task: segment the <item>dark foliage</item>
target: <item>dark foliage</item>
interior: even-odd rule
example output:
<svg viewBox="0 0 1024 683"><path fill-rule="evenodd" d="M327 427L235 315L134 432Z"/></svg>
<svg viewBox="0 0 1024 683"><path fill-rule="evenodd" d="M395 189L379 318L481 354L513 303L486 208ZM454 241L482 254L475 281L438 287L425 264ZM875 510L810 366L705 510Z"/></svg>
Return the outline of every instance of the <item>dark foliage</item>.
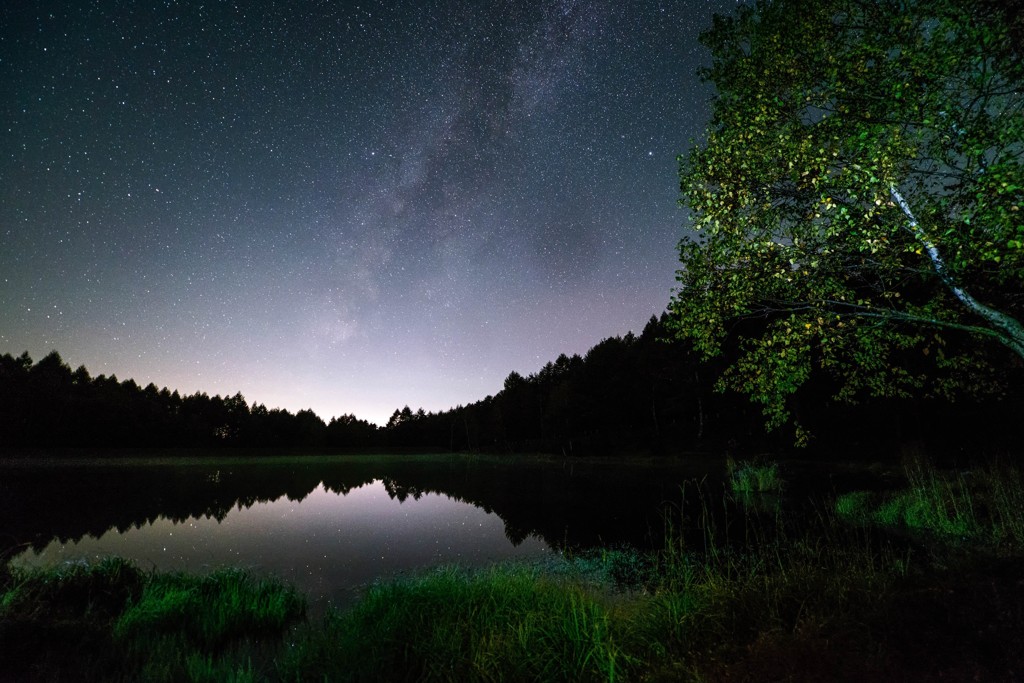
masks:
<svg viewBox="0 0 1024 683"><path fill-rule="evenodd" d="M116 376L92 376L84 366L72 371L55 350L34 364L27 352L16 358L8 354L0 356L0 447L11 448L86 448L157 447L162 448L231 446L248 447L337 447L366 448L375 442L377 427L347 414L326 423L309 409L294 414L282 409L267 409L262 403L250 406L239 392L229 398L198 393L187 396L150 384L142 388L133 380L119 381Z"/></svg>
<svg viewBox="0 0 1024 683"><path fill-rule="evenodd" d="M36 363L26 354L0 356L0 450L27 448L189 448L234 447L344 451L389 450L499 452L540 452L568 456L641 453L658 455L700 450L754 453L787 449L794 441L784 429L767 435L759 407L738 394L716 392L715 382L738 351L727 343L721 357L706 362L685 342L672 339L665 318L652 317L639 336L632 333L603 340L582 356L564 354L527 377L511 371L498 393L471 404L436 413L403 407L381 428L349 414L325 422L309 409L295 413L258 404L250 406L240 393L227 397L198 393L190 395L102 375L93 378L84 366L72 371L55 350ZM870 451L876 457L911 442L930 447L935 454L1009 450L1020 440L1017 416L1023 404L1019 367L1013 367L1002 380L1012 389L990 400L954 402L910 396L855 405L835 400L838 387L823 375L814 375L791 401L792 412L814 435L811 452L847 456ZM746 331L737 329L733 342Z"/></svg>
<svg viewBox="0 0 1024 683"><path fill-rule="evenodd" d="M581 357L563 355L526 377L514 371L506 377L502 390L477 402L438 413L414 412L408 407L395 411L382 434L390 446L429 447L452 451L539 452L570 456L638 453L655 455L707 451L751 454L792 448L793 434L784 430L766 434L760 408L739 394L716 391L716 380L738 354L738 340L760 321L742 321L727 340L721 357L705 361L688 343L671 338L666 315L651 318L639 337L632 333L603 340ZM1004 451L1015 448L1020 435L1015 416L1024 404L1020 390L973 402L911 396L855 404L835 398L840 387L819 371L791 400L792 413L814 434L808 454L836 457L894 455L909 443L927 446L935 455ZM1020 377L1020 367L1007 368L1006 378ZM904 361L910 367L917 359L908 356ZM1021 386L1012 379L1005 379L1010 386Z"/></svg>
<svg viewBox="0 0 1024 683"><path fill-rule="evenodd" d="M409 447L427 445L454 451L543 452L568 456L631 452L656 454L740 443L753 447L763 447L763 431L755 412L745 401L715 393L712 384L719 370L702 362L685 344L669 340L663 320L652 317L639 337L631 333L603 340L582 356L564 354L526 377L514 371L507 376L500 392L471 404L438 413L412 412L408 407L395 411L384 432L390 445Z"/></svg>

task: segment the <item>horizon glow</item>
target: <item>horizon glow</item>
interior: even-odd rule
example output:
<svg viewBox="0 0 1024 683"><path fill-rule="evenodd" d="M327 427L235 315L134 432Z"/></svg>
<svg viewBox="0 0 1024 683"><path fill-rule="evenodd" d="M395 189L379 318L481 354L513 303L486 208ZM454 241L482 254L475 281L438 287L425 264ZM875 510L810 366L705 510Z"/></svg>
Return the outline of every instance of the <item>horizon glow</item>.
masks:
<svg viewBox="0 0 1024 683"><path fill-rule="evenodd" d="M36 361L56 349L70 366L185 393L243 394L249 402L332 417L348 413L381 425L401 406L437 412L495 395L511 370L527 376L561 354L582 353L604 338L639 330L669 303L686 214L677 207L677 157L706 125L709 92L694 73L707 56L696 40L714 13L734 10L736 1L508 0L500 3L404 0L360 3L188 3L12 5L0 11L0 76L4 95L0 137L0 353L29 352Z"/></svg>

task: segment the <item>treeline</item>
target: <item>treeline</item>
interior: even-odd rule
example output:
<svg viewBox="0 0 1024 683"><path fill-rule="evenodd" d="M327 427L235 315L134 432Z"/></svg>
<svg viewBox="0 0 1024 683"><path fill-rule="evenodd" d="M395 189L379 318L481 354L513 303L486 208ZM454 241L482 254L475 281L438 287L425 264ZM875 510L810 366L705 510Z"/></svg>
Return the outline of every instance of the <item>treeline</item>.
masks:
<svg viewBox="0 0 1024 683"><path fill-rule="evenodd" d="M562 356L528 377L512 371L500 392L472 404L437 413L399 409L382 428L349 414L326 422L308 409L293 413L256 404L250 406L240 393L225 397L197 393L183 396L172 390L101 375L93 377L84 366L73 371L55 350L35 363L28 354L0 356L0 447L256 447L344 449L426 449L451 451L546 452L576 455L631 451L662 452L712 443L764 438L759 412L740 397L716 395L711 385L717 369L705 365L677 342L670 342L663 321L653 317L641 333L606 339L582 356Z"/></svg>
<svg viewBox="0 0 1024 683"><path fill-rule="evenodd" d="M717 391L716 385L725 368L735 360L741 333L730 340L722 356L708 362L668 329L668 314L651 318L639 336L631 333L603 340L583 355L562 356L527 377L510 372L501 391L478 402L436 414L404 408L394 413L384 431L390 444L412 447L425 444L453 451L540 452L566 455L645 454L676 454L689 451L712 451L748 455L794 448L795 434L792 425L767 433L762 409L739 393ZM983 399L957 400L921 394L849 402L836 399L840 384L818 370L789 403L793 413L812 436L810 446L800 452L820 457L894 456L907 447L923 447L936 456L944 453L954 456L968 448L975 454L1020 451L1024 405L1020 367L1006 368L1008 390ZM909 354L898 360L911 369L918 360Z"/></svg>
<svg viewBox="0 0 1024 683"><path fill-rule="evenodd" d="M183 396L166 388L160 389L151 383L142 388L132 379L121 381L115 376L92 376L84 366L72 371L55 350L34 364L27 352L16 358L9 354L0 356L0 447L151 447L164 448L229 446L248 447L328 447L333 446L372 447L378 434L376 426L347 414L326 423L309 409L293 414L283 409L268 409L264 404L249 405L240 393L227 397L200 392Z"/></svg>
<svg viewBox="0 0 1024 683"><path fill-rule="evenodd" d="M225 397L197 393L190 395L102 375L93 378L84 366L73 371L55 351L35 363L28 354L0 356L0 448L71 447L266 447L334 450L399 449L486 452L543 452L570 456L637 453L670 454L696 450L759 452L793 446L792 430L766 433L761 409L739 394L717 392L714 385L731 356L707 363L684 342L674 341L663 317L652 317L639 336L632 333L603 340L583 355L561 356L530 376L511 372L498 393L471 404L436 413L406 408L396 410L384 428L346 414L326 422L310 410L292 412L248 404L241 394ZM989 451L1020 447L1021 382L1008 382L1018 390L991 400L962 402L920 397L873 399L854 406L832 399L837 387L823 377L810 381L792 401L793 412L815 437L810 450L834 456L853 455L862 450L897 449L908 441L950 451L969 447Z"/></svg>
<svg viewBox="0 0 1024 683"><path fill-rule="evenodd" d="M390 443L402 446L429 444L456 451L549 452L568 456L631 452L666 453L714 445L757 444L766 440L759 411L742 397L717 394L712 385L721 368L705 363L685 345L671 340L663 318L652 317L639 336L629 333L603 340L583 355L562 355L530 376L511 371L498 393L471 404L438 413L414 412L407 407L394 413L385 429Z"/></svg>

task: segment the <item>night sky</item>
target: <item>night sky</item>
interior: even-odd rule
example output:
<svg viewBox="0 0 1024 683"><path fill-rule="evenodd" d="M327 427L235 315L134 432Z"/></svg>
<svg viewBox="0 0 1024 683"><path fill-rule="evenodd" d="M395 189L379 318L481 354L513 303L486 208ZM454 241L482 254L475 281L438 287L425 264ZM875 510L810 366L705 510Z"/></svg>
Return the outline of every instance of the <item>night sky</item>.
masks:
<svg viewBox="0 0 1024 683"><path fill-rule="evenodd" d="M565 0L290 2L23 1L2 3L0 23L0 353L29 351L36 360L55 348L71 366L190 393L243 394L249 402L292 410L311 408L326 420L345 412L382 424L396 408L442 410L496 393L511 370L527 375L562 353L582 353L603 338L639 330L669 303L677 262L676 243L686 234L685 213L678 207L677 156L705 129L709 91L694 72L708 56L696 40L715 12L732 12L736 0Z"/></svg>

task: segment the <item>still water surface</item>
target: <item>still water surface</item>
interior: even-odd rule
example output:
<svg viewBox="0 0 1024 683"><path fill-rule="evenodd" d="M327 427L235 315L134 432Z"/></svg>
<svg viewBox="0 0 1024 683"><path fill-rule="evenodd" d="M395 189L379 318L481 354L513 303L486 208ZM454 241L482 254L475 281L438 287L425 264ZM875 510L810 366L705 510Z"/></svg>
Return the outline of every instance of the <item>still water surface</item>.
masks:
<svg viewBox="0 0 1024 683"><path fill-rule="evenodd" d="M41 550L29 550L13 559L16 566L52 566L59 563L114 556L132 559L145 568L202 571L225 566L240 566L282 577L305 591L314 602L347 603L359 587L380 578L443 564L478 566L505 559L533 559L552 552L544 541L532 535L516 545L506 538L501 517L435 492L401 501L391 496L379 479L344 493L329 491L321 484L299 501L283 497L231 510L221 520L206 515L175 521L163 516L122 532L112 528L97 538L90 535L68 542L54 540Z"/></svg>
<svg viewBox="0 0 1024 683"><path fill-rule="evenodd" d="M315 603L347 604L371 581L440 565L480 566L503 560L535 560L569 548L624 544L649 547L661 539L664 510L679 498L681 483L707 469L707 462L639 467L609 463L579 463L442 456L336 458L280 458L259 460L187 459L0 462L0 537L15 566L48 566L115 555L131 559L146 569L205 571L222 566L238 566L281 577L304 590Z"/></svg>

